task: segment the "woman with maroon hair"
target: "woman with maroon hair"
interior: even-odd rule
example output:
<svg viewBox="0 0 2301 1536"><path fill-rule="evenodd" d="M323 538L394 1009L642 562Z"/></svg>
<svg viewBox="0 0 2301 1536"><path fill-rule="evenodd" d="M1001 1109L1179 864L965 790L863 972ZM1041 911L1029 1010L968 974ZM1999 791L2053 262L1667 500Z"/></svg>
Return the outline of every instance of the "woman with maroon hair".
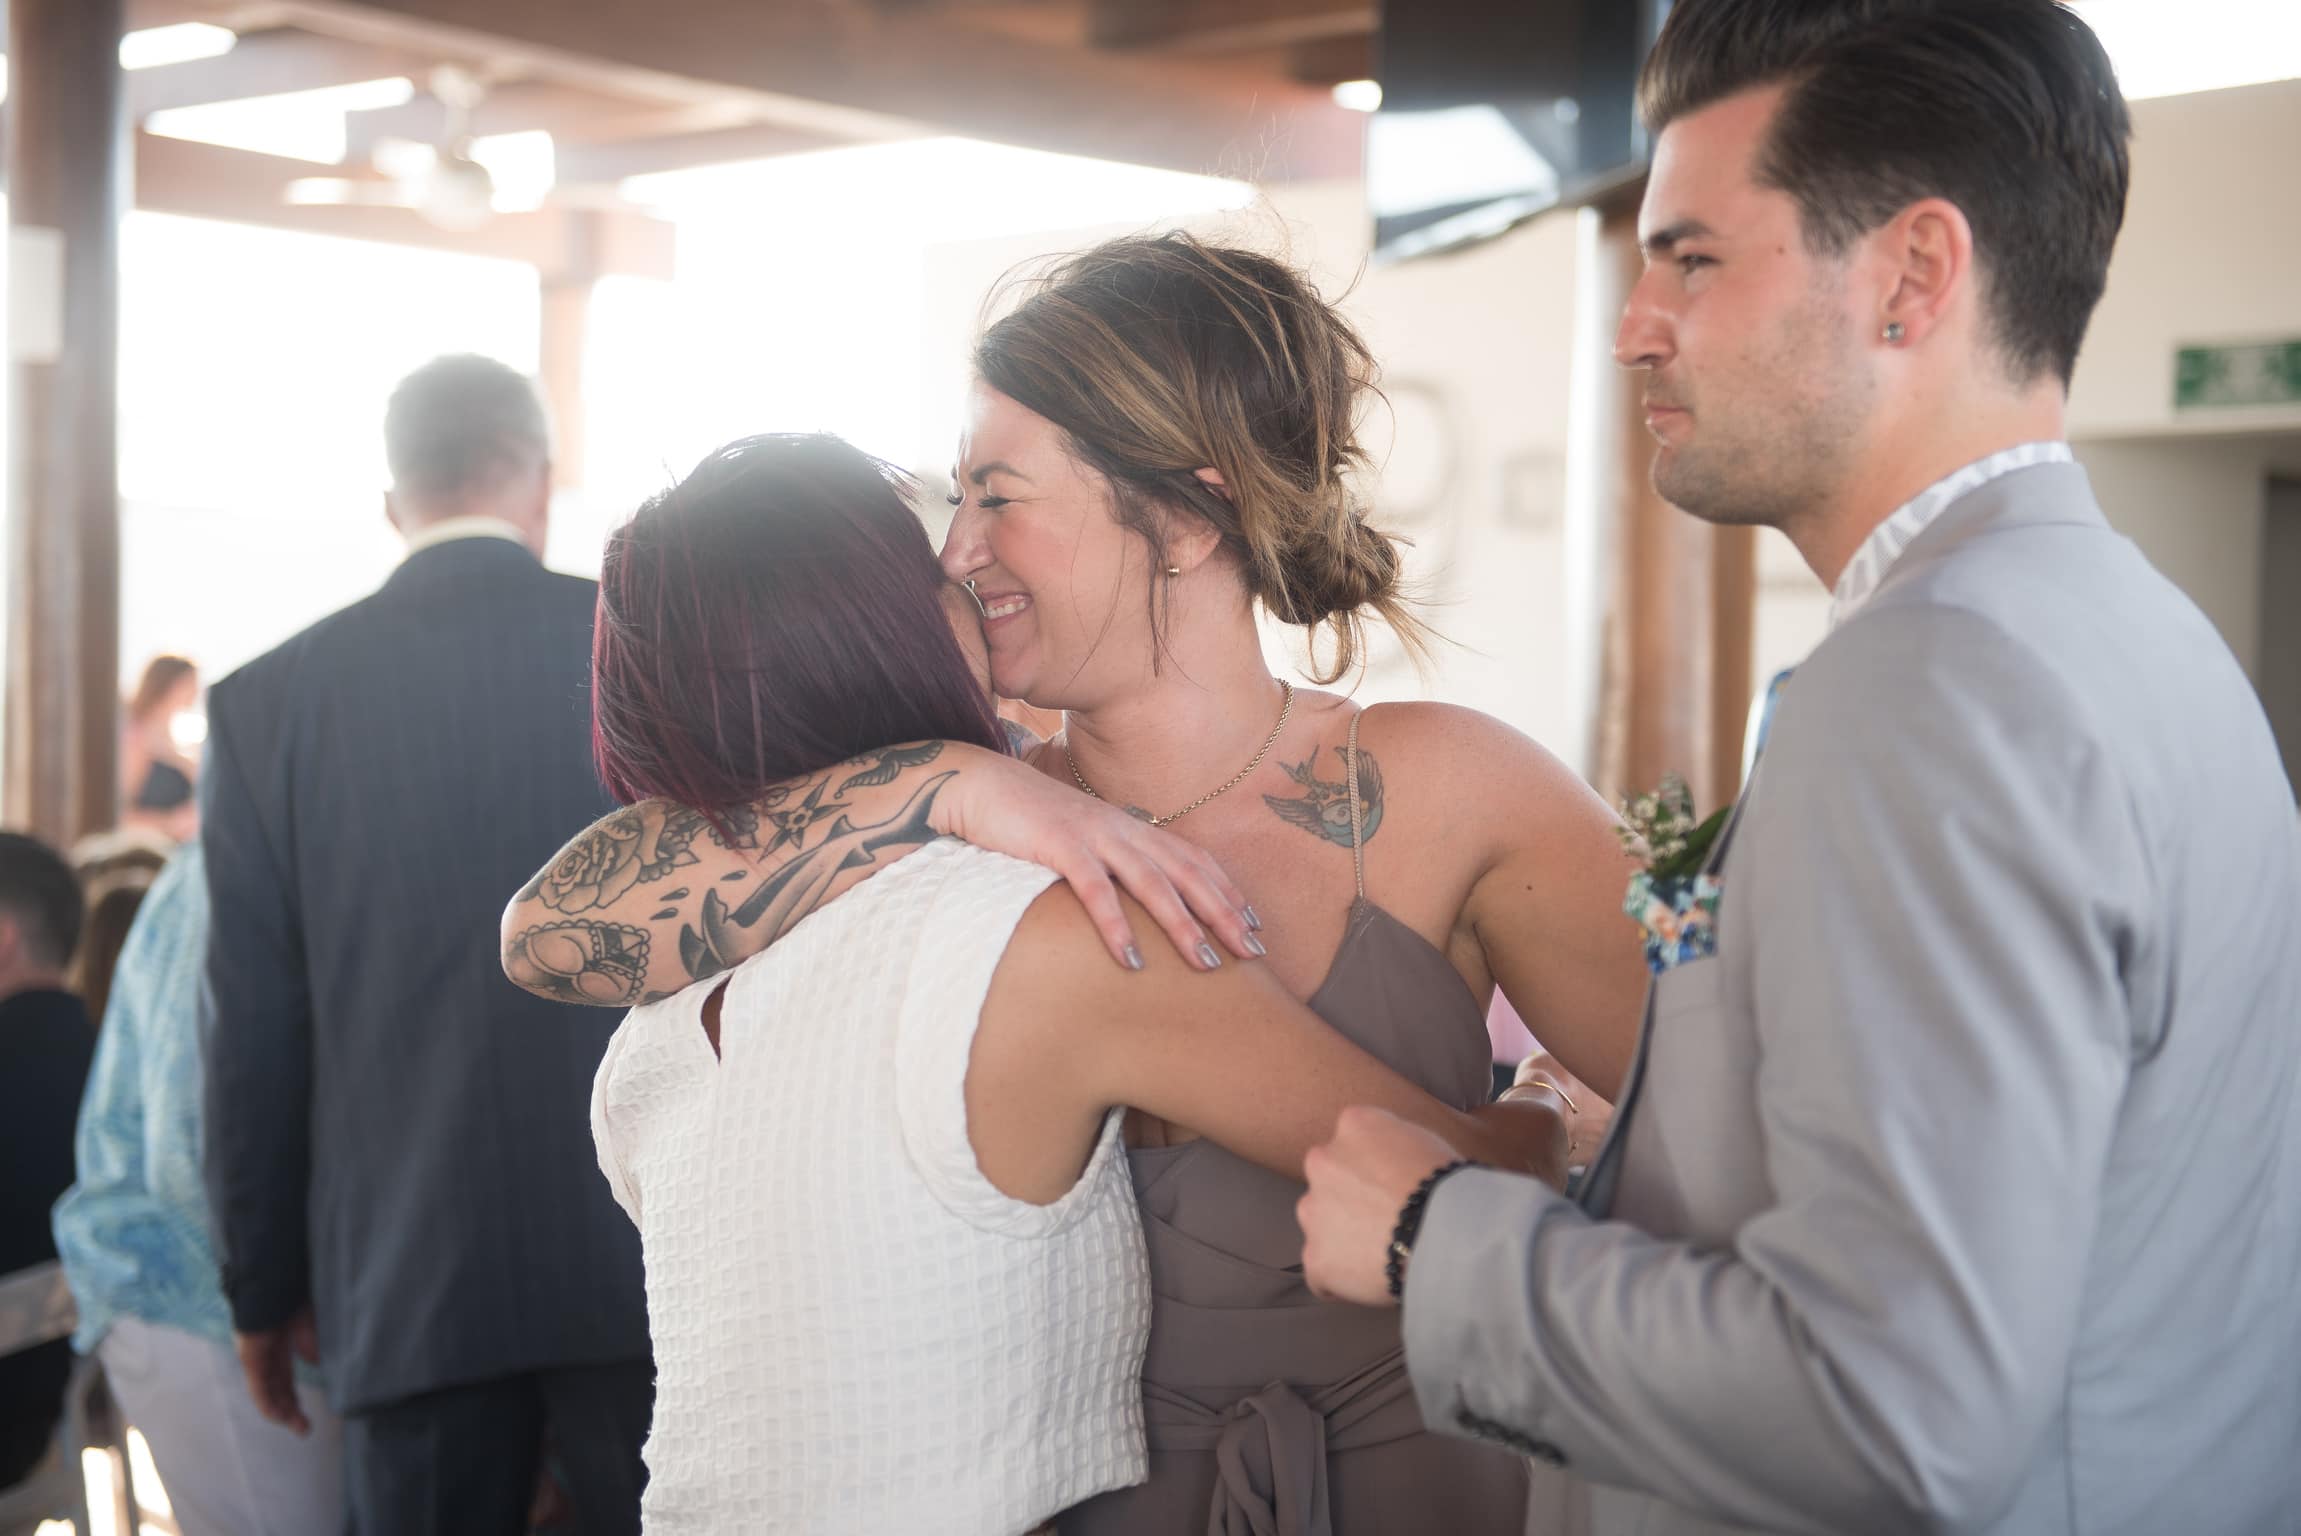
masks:
<svg viewBox="0 0 2301 1536"><path fill-rule="evenodd" d="M1092 920L1050 870L937 835L934 813L952 772L912 776L898 804L870 794L945 756L1002 752L977 608L942 576L899 474L828 437L756 437L725 447L610 538L596 633L595 740L602 775L631 812L587 834L544 875L537 893L557 911L588 911L636 883L699 866L698 843L762 853L774 870L731 902L707 890L678 938L695 985L633 1009L611 1042L595 1084L592 1118L602 1170L642 1233L658 1379L644 1515L653 1528L1015 1533L1147 1474L1141 1383L1151 1283L1120 1131L1125 1105L1194 1128L1289 1180L1347 1104L1382 1104L1492 1161L1555 1169L1563 1129L1545 1106L1507 1105L1474 1116L1445 1108L1320 1022L1261 966L1194 968L1163 949L1114 968ZM645 931L567 917L511 933L508 966L523 986L591 999L647 974ZM730 970L712 960L763 923L788 937Z"/></svg>

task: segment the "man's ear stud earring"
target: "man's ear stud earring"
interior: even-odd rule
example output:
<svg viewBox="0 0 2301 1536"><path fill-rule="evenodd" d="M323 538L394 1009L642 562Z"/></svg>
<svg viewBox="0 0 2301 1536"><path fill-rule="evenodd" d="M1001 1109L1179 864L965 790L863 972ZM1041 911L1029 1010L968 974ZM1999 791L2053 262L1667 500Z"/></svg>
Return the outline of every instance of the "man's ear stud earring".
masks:
<svg viewBox="0 0 2301 1536"><path fill-rule="evenodd" d="M1898 344L1903 341L1905 334L1905 329L1902 322L1888 322L1883 331L1883 339L1889 344Z"/></svg>

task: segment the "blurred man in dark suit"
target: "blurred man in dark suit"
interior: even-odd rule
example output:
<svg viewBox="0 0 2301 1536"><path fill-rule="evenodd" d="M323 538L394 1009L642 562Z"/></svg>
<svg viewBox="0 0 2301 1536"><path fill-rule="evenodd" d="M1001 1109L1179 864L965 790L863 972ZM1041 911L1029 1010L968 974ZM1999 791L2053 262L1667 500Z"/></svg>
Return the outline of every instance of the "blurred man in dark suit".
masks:
<svg viewBox="0 0 2301 1536"><path fill-rule="evenodd" d="M353 1530L365 1536L522 1532L546 1439L586 1532L635 1532L652 1384L637 1238L597 1173L587 1120L589 1086L616 1016L524 995L502 977L495 926L503 899L608 804L589 763L587 674L595 585L542 567L550 484L548 428L532 386L500 363L469 356L438 359L401 382L387 410L388 512L410 552L379 592L325 619L212 688L203 817L212 918L203 1027L207 1174L233 1322L252 1393L273 1417L299 1425L290 1356L317 1348L333 1405L345 1416L345 1483Z"/></svg>

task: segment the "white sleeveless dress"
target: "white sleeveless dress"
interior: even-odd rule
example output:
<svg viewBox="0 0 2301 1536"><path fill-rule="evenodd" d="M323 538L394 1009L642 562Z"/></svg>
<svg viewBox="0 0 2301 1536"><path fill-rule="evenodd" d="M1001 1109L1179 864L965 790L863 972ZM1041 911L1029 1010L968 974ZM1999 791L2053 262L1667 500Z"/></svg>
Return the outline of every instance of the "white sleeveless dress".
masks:
<svg viewBox="0 0 2301 1536"><path fill-rule="evenodd" d="M983 1177L968 1141L963 1083L991 976L1025 909L1055 878L1041 869L945 839L914 852L805 921L772 949L729 973L715 1058L700 1019L715 979L630 1013L610 1043L595 1082L591 1115L601 1168L641 1233L658 1378L643 1513L649 1536L720 1532L1015 1536L1072 1504L1146 1478L1140 1375L1151 1311L1143 1236L1114 1111L1077 1186L1049 1207L1005 1197Z"/></svg>

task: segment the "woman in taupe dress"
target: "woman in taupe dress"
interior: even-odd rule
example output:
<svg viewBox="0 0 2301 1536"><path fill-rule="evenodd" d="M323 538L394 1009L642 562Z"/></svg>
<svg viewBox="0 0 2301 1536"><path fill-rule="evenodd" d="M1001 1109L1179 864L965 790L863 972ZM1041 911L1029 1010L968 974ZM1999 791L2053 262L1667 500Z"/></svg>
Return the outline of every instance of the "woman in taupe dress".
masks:
<svg viewBox="0 0 2301 1536"><path fill-rule="evenodd" d="M1339 680L1363 654L1369 615L1415 644L1423 633L1398 593L1399 556L1350 491L1374 366L1355 330L1294 271L1258 255L1173 235L1115 241L1060 264L984 334L943 569L979 598L996 692L1065 715L1063 732L1023 754L1040 779L986 754L948 750L931 766L970 809L942 828L1062 868L1056 848L1075 853L1087 795L1163 824L1215 857L1253 904L1254 932L1217 921L1214 935L1254 956L1330 1024L1443 1102L1467 1110L1490 1093L1484 1012L1496 985L1566 1069L1610 1098L1632 1052L1644 974L1634 928L1618 915L1625 869L1610 813L1579 779L1538 746L1489 716L1441 704L1357 705L1275 679L1264 659L1255 609L1312 630L1323 682ZM1316 1301L1302 1282L1294 1204L1302 1189L1165 1123L1130 1123L1130 1161L1148 1235L1155 1310L1144 1376L1151 1479L1068 1512L1065 1536L1416 1533L1519 1536L1525 1516L1526 1468L1507 1452L1425 1432L1404 1367L1397 1314ZM764 946L777 925L718 930L707 955L681 937L697 923L693 897L760 879L765 836L748 849L696 842L672 878L639 881L593 915L648 937L635 988L664 993ZM1139 894L1146 848L1095 823L1112 865ZM1170 896L1145 903L1209 965L1218 957ZM507 914L507 928L566 917L527 900ZM790 808L762 804L762 828L781 832Z"/></svg>

